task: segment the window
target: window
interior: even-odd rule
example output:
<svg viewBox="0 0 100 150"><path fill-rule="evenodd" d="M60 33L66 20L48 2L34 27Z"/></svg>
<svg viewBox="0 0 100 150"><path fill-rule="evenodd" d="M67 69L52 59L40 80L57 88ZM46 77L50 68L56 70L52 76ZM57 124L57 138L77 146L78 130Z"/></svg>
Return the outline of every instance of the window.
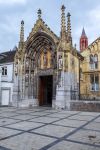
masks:
<svg viewBox="0 0 100 150"><path fill-rule="evenodd" d="M7 75L7 67L2 67L2 75L5 76Z"/></svg>
<svg viewBox="0 0 100 150"><path fill-rule="evenodd" d="M98 91L99 89L99 76L97 75L90 75L90 80L91 88L89 88L93 91Z"/></svg>
<svg viewBox="0 0 100 150"><path fill-rule="evenodd" d="M99 68L98 67L98 57L95 53L94 58L94 59L95 69Z"/></svg>
<svg viewBox="0 0 100 150"><path fill-rule="evenodd" d="M98 68L98 55L96 54L94 55L90 55L90 69L93 69L91 70L96 69Z"/></svg>

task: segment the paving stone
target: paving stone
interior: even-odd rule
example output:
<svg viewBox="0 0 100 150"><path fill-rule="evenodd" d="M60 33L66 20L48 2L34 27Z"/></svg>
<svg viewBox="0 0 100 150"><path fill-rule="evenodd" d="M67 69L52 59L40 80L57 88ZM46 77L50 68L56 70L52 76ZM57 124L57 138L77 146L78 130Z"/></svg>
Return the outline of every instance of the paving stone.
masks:
<svg viewBox="0 0 100 150"><path fill-rule="evenodd" d="M53 125L48 125L43 127L42 127L33 131L33 132L41 134L48 135L56 137L62 137L67 134L74 130L73 128L59 126ZM32 131L31 130L31 132L32 132Z"/></svg>
<svg viewBox="0 0 100 150"><path fill-rule="evenodd" d="M0 140L6 137L11 136L15 134L17 134L21 132L19 131L14 130L1 127L0 128Z"/></svg>
<svg viewBox="0 0 100 150"><path fill-rule="evenodd" d="M49 112L43 112L45 111L41 112L31 112L30 115L32 115L35 116L33 115L38 116L42 116L50 114Z"/></svg>
<svg viewBox="0 0 100 150"><path fill-rule="evenodd" d="M68 139L69 139L82 142L96 145L100 145L100 132L96 132L91 130L81 130L83 129L80 130L74 134L69 137Z"/></svg>
<svg viewBox="0 0 100 150"><path fill-rule="evenodd" d="M91 123L84 127L87 129L98 130L100 131L100 123L93 122Z"/></svg>
<svg viewBox="0 0 100 150"><path fill-rule="evenodd" d="M23 122L16 123L16 124L9 125L6 127L14 128L14 129L27 130L33 129L39 127L43 125L42 123L38 123L32 122L23 121Z"/></svg>
<svg viewBox="0 0 100 150"><path fill-rule="evenodd" d="M0 121L0 126L2 126L15 123L20 121L19 119L19 121L14 119L6 118L1 118Z"/></svg>
<svg viewBox="0 0 100 150"><path fill-rule="evenodd" d="M80 112L80 115L85 115L92 116L96 117L96 116L100 115L100 113L94 112Z"/></svg>
<svg viewBox="0 0 100 150"><path fill-rule="evenodd" d="M45 110L44 112L51 113L58 113L59 111L58 110L50 109L49 110Z"/></svg>
<svg viewBox="0 0 100 150"><path fill-rule="evenodd" d="M61 113L65 113L63 112L70 114L77 114L81 112L79 111L71 111L61 110Z"/></svg>
<svg viewBox="0 0 100 150"><path fill-rule="evenodd" d="M28 110L17 110L16 113L21 114L25 115L23 114L29 114L33 112L34 112L36 111Z"/></svg>
<svg viewBox="0 0 100 150"><path fill-rule="evenodd" d="M100 117L96 119L93 121L100 123Z"/></svg>
<svg viewBox="0 0 100 150"><path fill-rule="evenodd" d="M66 119L62 119L64 120L58 121L54 123L53 124L65 126L75 127L79 127L85 124L86 122L87 121L74 120Z"/></svg>
<svg viewBox="0 0 100 150"><path fill-rule="evenodd" d="M25 114L27 115L19 115L14 117L10 117L12 118L21 120L25 120L35 118L37 116L32 116Z"/></svg>
<svg viewBox="0 0 100 150"><path fill-rule="evenodd" d="M7 139L3 141L0 141L0 145L8 148L12 150L38 150L43 147L55 141L55 139L53 138L46 137L29 133L26 133L19 135L15 137Z"/></svg>
<svg viewBox="0 0 100 150"><path fill-rule="evenodd" d="M1 111L4 112L10 111L8 112L13 111L17 110L17 108L11 107L0 107L0 113Z"/></svg>
<svg viewBox="0 0 100 150"><path fill-rule="evenodd" d="M71 115L69 114L57 113L53 113L55 114L50 114L47 116L51 117L55 117L62 118L69 117Z"/></svg>
<svg viewBox="0 0 100 150"><path fill-rule="evenodd" d="M85 145L72 142L67 141L63 141L55 145L48 149L49 150L100 150L100 148L92 147L94 146L89 146Z"/></svg>
<svg viewBox="0 0 100 150"><path fill-rule="evenodd" d="M37 117L39 118L30 119L29 121L37 122L46 123L53 123L51 122L55 121L59 120L59 118L56 118L44 117Z"/></svg>
<svg viewBox="0 0 100 150"><path fill-rule="evenodd" d="M89 121L93 119L94 118L96 118L94 116L82 115L76 115L69 117L69 119L82 120Z"/></svg>
<svg viewBox="0 0 100 150"><path fill-rule="evenodd" d="M10 117L18 115L14 112L2 112L0 115L0 117Z"/></svg>

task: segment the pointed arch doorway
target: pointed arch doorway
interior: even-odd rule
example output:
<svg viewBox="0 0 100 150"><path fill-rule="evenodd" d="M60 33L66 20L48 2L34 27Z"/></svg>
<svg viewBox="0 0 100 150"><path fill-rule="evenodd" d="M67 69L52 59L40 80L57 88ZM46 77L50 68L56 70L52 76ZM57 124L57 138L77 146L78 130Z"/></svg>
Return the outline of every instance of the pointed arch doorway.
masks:
<svg viewBox="0 0 100 150"><path fill-rule="evenodd" d="M38 94L39 106L52 106L52 102L53 92L53 76L51 75L48 75L44 76L39 76L39 83Z"/></svg>

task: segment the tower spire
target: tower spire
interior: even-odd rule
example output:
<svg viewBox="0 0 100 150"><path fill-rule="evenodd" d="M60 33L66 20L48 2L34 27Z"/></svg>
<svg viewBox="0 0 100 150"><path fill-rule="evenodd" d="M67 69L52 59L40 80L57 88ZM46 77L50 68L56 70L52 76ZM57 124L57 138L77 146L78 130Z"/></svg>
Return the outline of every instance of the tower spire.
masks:
<svg viewBox="0 0 100 150"><path fill-rule="evenodd" d="M80 39L80 50L81 52L85 50L88 46L88 39L86 34L85 31L84 26L82 32Z"/></svg>
<svg viewBox="0 0 100 150"><path fill-rule="evenodd" d="M86 35L84 27L83 26L82 35L80 36L85 36L86 38Z"/></svg>
<svg viewBox="0 0 100 150"><path fill-rule="evenodd" d="M66 37L66 25L65 12L65 7L66 6L62 5L61 10L62 11L61 18L61 37Z"/></svg>
<svg viewBox="0 0 100 150"><path fill-rule="evenodd" d="M68 39L72 39L71 36L71 20L70 19L71 15L68 11L67 18L67 31Z"/></svg>
<svg viewBox="0 0 100 150"><path fill-rule="evenodd" d="M19 47L20 49L23 48L24 38L24 21L22 19L21 23L20 36Z"/></svg>

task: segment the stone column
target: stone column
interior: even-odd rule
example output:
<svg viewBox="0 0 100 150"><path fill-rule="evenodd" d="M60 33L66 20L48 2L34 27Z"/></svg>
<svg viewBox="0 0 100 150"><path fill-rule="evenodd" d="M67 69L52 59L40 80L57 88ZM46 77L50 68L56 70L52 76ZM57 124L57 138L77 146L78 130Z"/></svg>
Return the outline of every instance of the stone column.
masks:
<svg viewBox="0 0 100 150"><path fill-rule="evenodd" d="M19 90L18 79L18 75L14 75L14 81L13 90L13 94L12 98L13 98L12 104L13 106L17 106L18 108L19 95Z"/></svg>
<svg viewBox="0 0 100 150"><path fill-rule="evenodd" d="M65 108L70 109L70 105L71 95L70 89L71 91L70 79L71 81L70 76L70 74L66 72L62 71L61 72L58 83L56 91L56 108L59 108L64 109Z"/></svg>
<svg viewBox="0 0 100 150"><path fill-rule="evenodd" d="M70 75L66 72L64 70L64 54L63 52L59 52L58 55L58 80L56 92L56 98L55 107L58 108L63 109L67 107L69 109L70 106L68 104L69 104L69 101L71 99L70 96ZM66 103L67 103L68 103L67 105Z"/></svg>

